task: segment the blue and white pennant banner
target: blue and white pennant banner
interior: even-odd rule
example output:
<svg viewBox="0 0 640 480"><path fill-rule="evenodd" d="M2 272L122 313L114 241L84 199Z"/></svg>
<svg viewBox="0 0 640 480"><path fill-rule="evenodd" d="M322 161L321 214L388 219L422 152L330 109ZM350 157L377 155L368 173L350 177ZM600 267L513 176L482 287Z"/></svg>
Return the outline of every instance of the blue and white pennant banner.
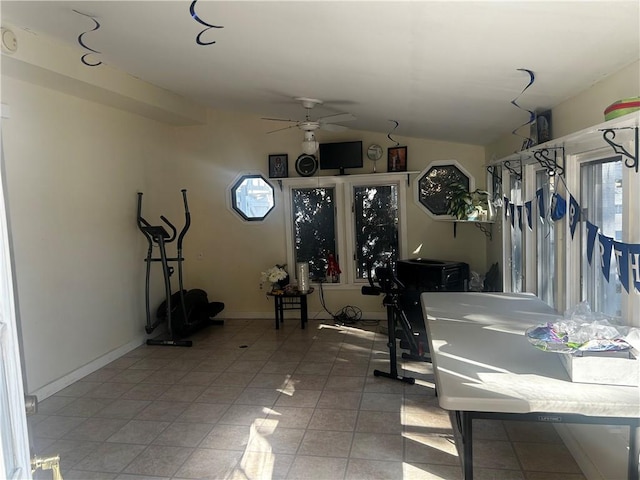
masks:
<svg viewBox="0 0 640 480"><path fill-rule="evenodd" d="M629 293L631 285L640 294L640 244L630 244L616 241L600 232L600 228L582 216L580 205L573 195L569 195L568 221L572 240L580 220L585 222L587 239L586 245L587 249L586 255L589 265L592 265L595 247L597 243L598 266L608 283L611 266L612 254L616 262L618 277L625 290ZM545 212L546 202L543 188L536 190L536 198L525 202L521 205L514 204L508 197L504 196L505 219L509 218L512 228L516 228L516 214L518 228L523 229L523 214L526 215L526 223L530 230L532 229L532 210L536 205L540 220L544 221L548 216L550 220L556 221L564 216L564 212ZM555 200L560 199L564 205L564 199L556 193Z"/></svg>

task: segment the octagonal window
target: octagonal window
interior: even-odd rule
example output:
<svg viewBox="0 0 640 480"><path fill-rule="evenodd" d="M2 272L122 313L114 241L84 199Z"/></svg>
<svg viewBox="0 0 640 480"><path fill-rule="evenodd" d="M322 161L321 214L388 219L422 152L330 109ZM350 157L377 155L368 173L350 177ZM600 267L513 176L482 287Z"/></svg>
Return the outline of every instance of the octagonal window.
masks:
<svg viewBox="0 0 640 480"><path fill-rule="evenodd" d="M464 185L471 191L475 189L474 179L457 161L452 161L433 162L426 169L422 171L417 181L416 202L429 214L436 217L441 216L448 216L447 212L450 199L450 191L449 186L453 183L458 183Z"/></svg>
<svg viewBox="0 0 640 480"><path fill-rule="evenodd" d="M261 174L251 174L249 175L242 175L231 188L231 202L233 210L241 216L244 220L251 221L259 221L264 219L274 208L274 192L273 188Z"/></svg>

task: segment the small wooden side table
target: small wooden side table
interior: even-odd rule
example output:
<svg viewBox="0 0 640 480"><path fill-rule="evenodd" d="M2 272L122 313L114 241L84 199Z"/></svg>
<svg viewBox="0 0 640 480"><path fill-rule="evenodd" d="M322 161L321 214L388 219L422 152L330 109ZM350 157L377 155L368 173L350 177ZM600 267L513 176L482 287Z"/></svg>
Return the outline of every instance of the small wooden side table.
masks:
<svg viewBox="0 0 640 480"><path fill-rule="evenodd" d="M284 322L284 310L300 310L301 329L305 329L308 319L307 300L307 296L313 292L315 288L311 287L308 291L304 292L298 291L290 291L280 290L268 292L267 295L274 297L275 323L276 330L280 328L280 324Z"/></svg>

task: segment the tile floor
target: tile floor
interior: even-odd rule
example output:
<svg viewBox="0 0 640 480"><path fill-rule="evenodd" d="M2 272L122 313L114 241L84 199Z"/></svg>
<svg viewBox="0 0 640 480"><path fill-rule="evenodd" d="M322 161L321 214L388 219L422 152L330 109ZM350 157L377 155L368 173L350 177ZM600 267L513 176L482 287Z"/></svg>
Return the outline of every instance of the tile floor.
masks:
<svg viewBox="0 0 640 480"><path fill-rule="evenodd" d="M39 413L28 418L36 454L60 454L63 479L311 479L318 480L357 479L461 479L461 468L449 414L438 407L429 363L405 362L405 373L417 378L415 386L371 375L374 369L389 370L386 338L375 324L340 327L328 321L311 320L305 330L292 318L277 332L271 320L231 320L195 334L193 348L142 346L39 403ZM551 425L518 422L474 421L474 464L476 480L585 480ZM50 472L37 472L35 479L52 479Z"/></svg>

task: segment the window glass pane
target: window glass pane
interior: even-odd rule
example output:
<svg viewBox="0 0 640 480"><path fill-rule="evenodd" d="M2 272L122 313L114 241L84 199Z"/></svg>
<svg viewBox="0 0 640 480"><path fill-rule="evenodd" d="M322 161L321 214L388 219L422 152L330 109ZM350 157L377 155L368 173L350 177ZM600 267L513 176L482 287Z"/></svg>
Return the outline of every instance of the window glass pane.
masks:
<svg viewBox="0 0 640 480"><path fill-rule="evenodd" d="M600 233L615 240L621 241L622 235L622 164L617 156L590 163L581 165L581 197L579 202L588 221L600 228ZM609 270L609 282L605 278L602 271L597 238L594 249L592 262L589 266L586 253L587 246L586 223L583 222L582 233L581 269L582 281L582 298L590 303L592 310L615 316L621 316L621 286L617 273L616 260L612 257Z"/></svg>
<svg viewBox="0 0 640 480"><path fill-rule="evenodd" d="M326 277L327 263L328 254L333 253L338 257L336 250L335 205L335 193L334 188L327 188L320 187L314 188L292 189L292 206L294 230L295 262L309 262L310 279L316 280Z"/></svg>
<svg viewBox="0 0 640 480"><path fill-rule="evenodd" d="M536 237L537 293L538 297L553 307L555 304L554 294L556 281L555 266L555 238L553 221L548 217L547 212L544 212L544 219L538 214L534 220L536 227ZM536 191L542 189L546 208L551 191L555 191L555 176L550 176L544 171L538 171L536 174Z"/></svg>
<svg viewBox="0 0 640 480"><path fill-rule="evenodd" d="M244 175L232 188L232 194L233 208L237 212L246 220L263 220L274 207L274 194L273 189L269 183L260 175Z"/></svg>
<svg viewBox="0 0 640 480"><path fill-rule="evenodd" d="M356 251L356 279L369 279L369 271L374 271L375 267L388 265L390 261L393 266L398 258L399 243L398 234L398 190L396 185L386 185L382 186L362 186L354 187L354 207Z"/></svg>
<svg viewBox="0 0 640 480"><path fill-rule="evenodd" d="M519 223L521 219L519 217L518 209L514 207L513 220L513 227L511 227L511 282L512 292L523 292L523 266L522 247L523 237L521 228ZM510 179L510 201L517 206L522 204L522 181L512 176Z"/></svg>
<svg viewBox="0 0 640 480"><path fill-rule="evenodd" d="M447 215L451 195L449 185L458 183L465 186L469 191L470 183L469 177L454 165L443 165L430 168L418 181L419 202L434 215Z"/></svg>

